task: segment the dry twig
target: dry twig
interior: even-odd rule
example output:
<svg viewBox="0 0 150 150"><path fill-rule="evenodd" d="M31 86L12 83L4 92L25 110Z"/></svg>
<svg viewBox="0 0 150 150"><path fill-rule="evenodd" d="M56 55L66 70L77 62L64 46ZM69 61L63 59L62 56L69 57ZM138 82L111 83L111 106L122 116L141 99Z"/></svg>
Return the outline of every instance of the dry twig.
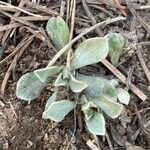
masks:
<svg viewBox="0 0 150 150"><path fill-rule="evenodd" d="M106 137L110 150L113 150L113 147L110 139L107 131L106 132Z"/></svg>
<svg viewBox="0 0 150 150"><path fill-rule="evenodd" d="M75 14L76 4L76 0L72 0L72 2L71 2L73 6L72 11L69 12L72 12L71 17L71 25L70 34L69 41L71 41L73 37L74 26L75 22ZM72 50L71 46L69 50L68 49L67 58L67 62L66 66L70 69L70 62Z"/></svg>
<svg viewBox="0 0 150 150"><path fill-rule="evenodd" d="M13 20L19 22L23 24L31 27L32 28L38 29L39 28L35 25L25 20L15 16L11 15L8 13L0 11L1 13L9 17Z"/></svg>
<svg viewBox="0 0 150 150"><path fill-rule="evenodd" d="M36 9L47 14L52 15L59 15L59 13L54 10L53 10L50 8L42 7L42 6L35 3L33 3L29 1L28 3L27 1L27 5L32 8Z"/></svg>
<svg viewBox="0 0 150 150"><path fill-rule="evenodd" d="M19 23L11 23L13 24L3 25L5 26L0 26L0 32L11 29L21 26L21 24Z"/></svg>
<svg viewBox="0 0 150 150"><path fill-rule="evenodd" d="M88 147L92 150L101 150L89 139L86 143Z"/></svg>
<svg viewBox="0 0 150 150"><path fill-rule="evenodd" d="M34 14L27 11L19 7L14 6L8 3L0 1L0 3L6 5L10 7L8 8L13 8L22 12L29 15L39 17L43 17L40 15Z"/></svg>
<svg viewBox="0 0 150 150"><path fill-rule="evenodd" d="M6 42L6 38L7 39L9 35L12 30L10 29L6 31L3 37L2 41L2 45ZM21 8L25 5L25 1L20 1L19 5L17 6L20 8ZM19 16L21 12L19 12L21 11L17 12L13 15L16 17ZM11 20L10 24L15 23L15 21L13 20Z"/></svg>

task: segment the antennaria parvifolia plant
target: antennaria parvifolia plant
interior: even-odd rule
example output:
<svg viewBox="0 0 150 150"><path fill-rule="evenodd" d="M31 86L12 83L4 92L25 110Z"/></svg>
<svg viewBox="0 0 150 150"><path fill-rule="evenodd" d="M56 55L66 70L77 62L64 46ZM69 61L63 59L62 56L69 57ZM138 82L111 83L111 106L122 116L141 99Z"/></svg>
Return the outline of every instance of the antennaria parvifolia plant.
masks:
<svg viewBox="0 0 150 150"><path fill-rule="evenodd" d="M111 62L116 66L123 51L124 41L123 37L119 34L115 33L111 33L103 37L98 37L90 38L84 41L75 49L70 62L70 68L63 66L48 66L44 68L38 69L32 72L24 74L19 80L17 84L16 94L18 98L22 100L29 101L33 100L39 97L39 96L48 83L51 83L55 90L52 95L50 95L48 100L47 100L43 114L43 118L52 120L57 122L61 122L69 112L76 108L76 104L81 105L82 111L84 115L84 119L87 129L92 133L98 135L105 135L106 131L105 118L104 119L105 114L111 118L117 118L121 113L123 109L123 104L128 105L130 98L129 93L125 89L119 88L119 84L117 79L113 79L109 80L103 77L97 76L89 76L79 73L78 74L78 69L82 69L83 67L97 63L109 56ZM48 34L51 41L58 50L64 47L69 41L69 28L64 20L60 17L52 17L48 22L46 28ZM62 100L58 100L58 96L60 91L60 87L65 87L70 94L69 89L74 93L80 94L78 103L73 99L68 99L67 96Z"/></svg>

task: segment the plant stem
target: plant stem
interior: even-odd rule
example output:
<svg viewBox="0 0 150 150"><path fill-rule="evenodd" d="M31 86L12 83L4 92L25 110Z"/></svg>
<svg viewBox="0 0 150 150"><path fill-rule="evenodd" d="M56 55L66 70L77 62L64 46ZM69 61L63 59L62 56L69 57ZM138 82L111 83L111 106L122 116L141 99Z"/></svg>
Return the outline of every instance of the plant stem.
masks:
<svg viewBox="0 0 150 150"><path fill-rule="evenodd" d="M69 11L72 12L71 17L71 25L70 34L69 41L71 41L73 37L73 33L75 20L75 14L76 4L76 0L72 0L71 2L73 6L73 8ZM70 63L72 51L73 51L71 47L70 47L67 54L67 61L66 66L70 71Z"/></svg>

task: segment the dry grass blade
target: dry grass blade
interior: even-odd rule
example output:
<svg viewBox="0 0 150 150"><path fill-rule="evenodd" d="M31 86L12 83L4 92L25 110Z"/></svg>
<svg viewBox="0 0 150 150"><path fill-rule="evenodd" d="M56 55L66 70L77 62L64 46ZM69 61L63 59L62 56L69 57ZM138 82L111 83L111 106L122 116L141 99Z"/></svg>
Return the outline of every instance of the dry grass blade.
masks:
<svg viewBox="0 0 150 150"><path fill-rule="evenodd" d="M65 13L65 8L66 2L64 1L61 2L60 11L60 16L63 17Z"/></svg>
<svg viewBox="0 0 150 150"><path fill-rule="evenodd" d="M3 37L2 41L2 45L5 43L9 35L12 30L10 29L6 31ZM25 1L20 1L19 5L17 6L20 8L24 6L25 5ZM16 17L19 16L21 12L19 12L21 11L17 12L13 15ZM13 20L11 20L10 24L15 23L15 21Z"/></svg>
<svg viewBox="0 0 150 150"><path fill-rule="evenodd" d="M150 85L150 73L148 68L145 62L140 49L138 47L137 51L137 55L141 65L147 78L149 82Z"/></svg>
<svg viewBox="0 0 150 150"><path fill-rule="evenodd" d="M25 20L15 16L11 15L8 13L0 11L1 13L9 17L13 20L14 20L23 24L31 27L32 28L38 29L38 27L31 23Z"/></svg>
<svg viewBox="0 0 150 150"><path fill-rule="evenodd" d="M89 5L89 6L102 11L106 14L110 16L112 18L116 17L115 16L104 8L97 5Z"/></svg>
<svg viewBox="0 0 150 150"><path fill-rule="evenodd" d="M88 147L92 150L101 150L90 140L89 139L86 143Z"/></svg>
<svg viewBox="0 0 150 150"><path fill-rule="evenodd" d="M26 16L24 17L19 17L17 18L22 19L28 21L45 21L50 19L50 17L48 16L36 17L30 16Z"/></svg>
<svg viewBox="0 0 150 150"><path fill-rule="evenodd" d="M72 0L71 2L73 7L74 8L70 9L70 12L72 12L71 17L71 25L70 34L69 41L71 41L73 37L74 26L75 22L75 14L76 4L76 0ZM72 50L71 46L70 49L68 50L67 59L67 63L66 65L69 69L70 67L70 62Z"/></svg>
<svg viewBox="0 0 150 150"><path fill-rule="evenodd" d="M12 110L12 111L16 118L18 118L17 114L11 102L12 101L9 101L10 107Z"/></svg>
<svg viewBox="0 0 150 150"><path fill-rule="evenodd" d="M126 7L124 6L119 6L114 4L109 1L111 0L107 1L109 0L97 0L99 1L91 0L86 0L87 3L92 4L96 4L94 5L101 4L105 4L111 7L113 7L119 9L126 9Z"/></svg>
<svg viewBox="0 0 150 150"><path fill-rule="evenodd" d="M53 10L49 8L42 7L42 6L35 3L30 2L26 2L28 3L26 4L32 8L36 9L47 14L52 15L59 15L59 13L54 10Z"/></svg>
<svg viewBox="0 0 150 150"><path fill-rule="evenodd" d="M2 26L0 26L0 32L11 29L21 26L21 24L19 23L15 23L11 24Z"/></svg>
<svg viewBox="0 0 150 150"><path fill-rule="evenodd" d="M11 8L13 8L20 11L32 16L43 17L40 15L34 14L27 11L21 8L17 7L5 2L0 1L0 3L8 6Z"/></svg>
<svg viewBox="0 0 150 150"><path fill-rule="evenodd" d="M11 8L8 6L0 5L0 10L3 11L7 11L16 12L16 9L15 8Z"/></svg>
<svg viewBox="0 0 150 150"><path fill-rule="evenodd" d="M137 43L137 45L145 46L150 45L150 41L145 41Z"/></svg>

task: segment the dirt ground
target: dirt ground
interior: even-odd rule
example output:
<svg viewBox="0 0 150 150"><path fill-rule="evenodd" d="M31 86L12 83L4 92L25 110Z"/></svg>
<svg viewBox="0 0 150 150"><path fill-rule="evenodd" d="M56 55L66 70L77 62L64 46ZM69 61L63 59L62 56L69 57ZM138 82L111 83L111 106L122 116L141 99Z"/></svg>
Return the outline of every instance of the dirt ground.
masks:
<svg viewBox="0 0 150 150"><path fill-rule="evenodd" d="M76 114L77 118L76 132L72 139L75 126L73 112L68 115L62 123L56 123L49 120L42 119L42 114L46 101L51 93L50 87L46 89L39 98L29 103L17 99L15 94L16 90L16 84L21 75L39 68L45 67L50 59L51 60L56 53L53 48L48 42L44 42L36 35L37 31L42 32L45 27L47 20L41 21L30 20L30 21L24 19L22 23L12 32L12 30L5 40L4 36L7 30L3 31L1 29L4 25L15 23L15 21L10 23L10 17L11 19L15 12L11 7L13 5L17 7L20 1L12 1L10 8L10 10L5 10L1 6L5 4L0 4L0 35L1 39L0 50L0 85L2 88L6 85L5 91L1 90L0 97L0 150L67 150L86 150L90 149L86 142L89 140L103 150L125 150L141 150L140 149L150 150L150 82L140 62L142 57L146 66L150 70L150 9L143 6L150 6L150 1L146 0L130 0L136 14L129 7L124 0L121 1L121 5L125 7L125 15L122 9L115 9L116 6L113 0L108 1L96 0L85 0L86 4L90 11L92 17L88 13L81 0L77 0L76 5L76 13L74 33L74 38L86 28L88 28L94 24L105 20L109 18L114 18L120 15L124 15L127 18L123 21L119 21L105 26L98 27L104 36L105 34L112 32L116 32L121 34L124 36L126 43L124 49L124 54L121 56L120 63L117 69L127 76L130 81L144 93L149 97L144 102L140 99L130 90L131 100L129 105L125 106L125 110L119 118L112 120L106 116L107 136L99 136L95 137L88 132L85 127L81 128L82 122L82 114L78 113ZM61 6L67 5L67 0L62 1L58 0L40 0L36 5L40 7L44 6L53 10L59 14ZM88 74L93 73L100 75L107 75L109 79L115 77L105 66L100 63L99 64L87 67L84 71ZM34 35L35 37L23 52L20 57L16 57L17 53L4 62L1 62L14 52L23 39ZM33 13L51 17L50 13L41 11L40 9L36 9L26 4L21 8ZM96 29L90 33L85 35L82 39L75 43L74 47L83 40L90 37L101 36ZM66 19L66 7L63 7L64 13L63 18ZM64 60L59 59L56 63L65 63ZM29 15L20 12L20 16L27 16ZM139 16L145 24L143 25L139 20ZM127 86L120 82L121 87ZM11 17L4 13L3 12L10 13ZM25 21L32 23L27 25ZM31 25L35 25L39 28L35 28ZM6 84L2 84L5 78ZM142 55L139 57L139 50ZM95 22L90 18L95 17L94 18ZM10 77L6 80L7 75Z"/></svg>

